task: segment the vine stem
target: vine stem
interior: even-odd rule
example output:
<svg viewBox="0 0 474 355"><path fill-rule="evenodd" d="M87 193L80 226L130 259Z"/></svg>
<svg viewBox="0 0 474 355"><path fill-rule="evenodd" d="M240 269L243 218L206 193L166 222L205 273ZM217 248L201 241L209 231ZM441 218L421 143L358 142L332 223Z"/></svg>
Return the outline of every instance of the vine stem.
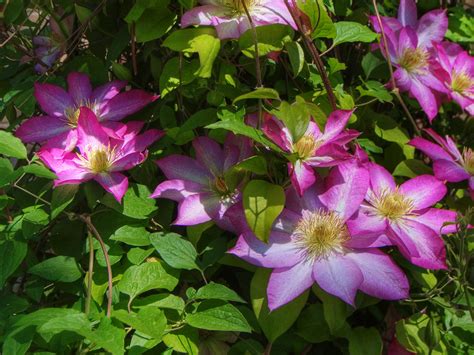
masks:
<svg viewBox="0 0 474 355"><path fill-rule="evenodd" d="M377 2L376 0L372 0L373 5L377 20L381 31L381 35L383 43L383 46L381 46L381 49L384 53L387 60L388 65L389 69L391 86L392 86L392 91L397 98L405 113L411 122L417 134L417 135L421 135L421 132L417 125L415 120L411 114L402 97L401 96L395 80L393 71L392 64L388 50L388 44L380 14L378 10Z"/></svg>
<svg viewBox="0 0 474 355"><path fill-rule="evenodd" d="M110 318L111 316L112 303L113 291L113 277L111 265L109 255L105 244L99 233L93 224L91 220L89 215L84 215L78 214L77 217L86 224L88 228L90 233L99 241L102 251L103 251L106 263L108 276L108 294L107 313L107 317Z"/></svg>
<svg viewBox="0 0 474 355"><path fill-rule="evenodd" d="M332 87L327 74L325 70L324 64L321 59L318 50L314 44L307 31L305 31L301 22L299 18L295 13L294 5L290 5L289 0L284 0L286 6L297 26L298 30L301 34L303 38L305 44L320 74L327 93L329 102L333 111L338 109L337 108L336 98Z"/></svg>

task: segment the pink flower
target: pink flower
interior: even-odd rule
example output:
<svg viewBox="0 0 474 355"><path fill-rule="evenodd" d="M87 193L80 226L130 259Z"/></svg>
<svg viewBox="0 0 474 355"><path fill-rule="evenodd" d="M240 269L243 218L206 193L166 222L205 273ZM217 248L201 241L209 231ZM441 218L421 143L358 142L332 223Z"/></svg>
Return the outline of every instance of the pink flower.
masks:
<svg viewBox="0 0 474 355"><path fill-rule="evenodd" d="M368 188L369 175L366 169L353 162L345 162L332 169L324 184L314 184L300 197L291 188L287 194L286 207L277 219L271 232L268 245L258 240L241 219L234 222L240 224L241 234L235 246L229 252L257 266L273 269L267 289L269 309L273 310L289 302L316 283L327 292L353 305L357 290L382 299L394 300L408 297L409 286L406 276L387 255L361 240L349 230L346 222L359 208Z"/></svg>
<svg viewBox="0 0 474 355"><path fill-rule="evenodd" d="M33 117L27 120L17 129L16 134L23 142L42 142L54 138L60 141L66 141L75 142L76 134L75 130L79 115L79 109L84 106L93 111L100 121L118 121L140 110L159 97L137 89L119 93L127 84L123 81L113 81L98 87L93 90L88 75L75 72L69 74L67 78L69 90L68 92L58 86L46 83L35 83L34 94L40 106L46 115ZM74 145L68 147L72 149Z"/></svg>
<svg viewBox="0 0 474 355"><path fill-rule="evenodd" d="M82 106L77 123L77 152L66 151L60 145L56 146L51 145L43 147L37 154L44 163L55 172L58 178L53 185L58 186L68 184L78 184L92 179L97 181L103 188L114 196L119 203L128 188L128 179L121 171L128 170L143 162L147 156L146 148L151 144L163 136L163 132L152 129L140 135L139 132L143 126L143 122L130 122L125 124L113 122L114 130L110 128L106 129L100 125L96 115L88 108Z"/></svg>
<svg viewBox="0 0 474 355"><path fill-rule="evenodd" d="M345 150L345 145L359 135L359 131L351 130L344 131L346 125L353 111L336 110L328 118L324 132L321 131L316 123L311 120L304 135L295 142L288 128L279 120L275 117L270 115L266 115L263 130L267 136L286 152L296 154L297 158L294 163L288 162L288 168L289 174L293 185L298 193L301 195L316 181L316 175L314 171L314 167L328 167L336 165L353 157Z"/></svg>
<svg viewBox="0 0 474 355"><path fill-rule="evenodd" d="M443 183L429 175L421 175L411 179L397 186L391 174L384 168L374 163L366 163L370 176L370 185L365 200L359 211L348 223L350 230L366 237L359 239L365 243L369 243L374 246L392 244L396 245L402 254L415 265L430 269L446 269L445 258L445 249L441 234L451 233L456 231L455 225L442 226L447 222L454 222L456 218L456 212L432 207L445 196L447 190Z"/></svg>
<svg viewBox="0 0 474 355"><path fill-rule="evenodd" d="M454 141L448 136L444 139L431 129L425 130L437 144L431 142L421 137L416 137L408 143L420 150L433 160L433 168L435 176L442 181L457 182L468 180L471 197L474 200L474 151L470 148L464 148L461 154Z"/></svg>
<svg viewBox="0 0 474 355"><path fill-rule="evenodd" d="M448 20L444 10L436 10L428 12L418 22L417 17L416 3L412 0L401 0L397 19L384 17L382 21L388 44L388 51L392 64L397 68L394 75L397 86L403 92L407 92L417 100L431 122L438 113L441 102L441 96L446 90L444 86L433 73L432 62L433 43L442 41L447 30ZM380 33L381 31L377 18L372 16L371 21L375 30ZM387 55L383 50L383 56Z"/></svg>
<svg viewBox="0 0 474 355"><path fill-rule="evenodd" d="M223 148L215 141L207 137L198 137L193 142L196 159L181 155L171 155L157 161L158 165L168 179L157 186L151 197L156 198L167 198L178 202L178 215L173 224L180 225L194 225L213 220L222 228L232 230L230 223L224 215L229 208L241 200L241 194L239 188L242 181L242 176L236 172L230 171L234 165L251 155L251 146L249 140L230 134L226 140Z"/></svg>
<svg viewBox="0 0 474 355"><path fill-rule="evenodd" d="M434 44L436 50L435 52L437 61L434 72L440 81L444 84L449 98L457 102L463 110L467 110L470 115L474 115L474 57L471 56L458 45L453 43L445 42L439 44Z"/></svg>
<svg viewBox="0 0 474 355"><path fill-rule="evenodd" d="M440 42L443 40L448 27L448 19L446 14L446 10L439 9L430 11L425 14L418 20L416 2L413 0L401 0L399 5L397 18L385 17L381 17L382 23L384 27L384 31L389 30L393 32L397 32L404 28L409 28L415 32L418 39L418 45L422 48L432 48L432 42ZM371 15L370 20L376 32L380 33L381 31L377 18Z"/></svg>
<svg viewBox="0 0 474 355"><path fill-rule="evenodd" d="M181 22L181 27L187 27L191 25L205 25L214 26L220 39L227 39L238 38L246 31L251 28L251 26L241 0L200 0L201 6L196 7L186 12L183 16ZM283 0L243 0L255 26L275 24L281 24L288 25L296 29L296 25Z"/></svg>

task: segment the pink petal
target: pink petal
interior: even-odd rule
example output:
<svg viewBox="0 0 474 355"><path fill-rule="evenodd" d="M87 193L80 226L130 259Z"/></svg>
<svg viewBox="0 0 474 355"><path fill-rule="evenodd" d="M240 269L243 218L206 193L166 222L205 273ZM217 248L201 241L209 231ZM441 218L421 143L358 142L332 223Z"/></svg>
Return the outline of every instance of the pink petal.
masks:
<svg viewBox="0 0 474 355"><path fill-rule="evenodd" d="M412 264L429 269L446 269L446 254L443 240L435 231L425 225L409 219L404 219L403 222L391 224L391 228L389 236L398 247L400 251Z"/></svg>
<svg viewBox="0 0 474 355"><path fill-rule="evenodd" d="M346 126L354 110L336 110L330 114L326 123L325 130L322 138L326 141L330 141L342 132Z"/></svg>
<svg viewBox="0 0 474 355"><path fill-rule="evenodd" d="M291 267L302 261L303 255L295 247L291 240L291 236L289 234L281 233L272 233L268 243L264 243L258 239L251 233L244 233L240 235L236 244L228 253L232 254L252 264L263 267L272 268L282 268Z"/></svg>
<svg viewBox="0 0 474 355"><path fill-rule="evenodd" d="M223 21L213 24L215 26L217 33L218 37L222 40L227 39L232 39L239 38L241 34L240 28L239 27L240 23L236 19L232 19L228 21Z"/></svg>
<svg viewBox="0 0 474 355"><path fill-rule="evenodd" d="M72 184L79 184L85 182L94 178L94 174L90 173L89 171L82 168L78 168L72 169L60 171L56 173L58 179L54 181L54 187L58 186Z"/></svg>
<svg viewBox="0 0 474 355"><path fill-rule="evenodd" d="M421 175L407 181L401 185L400 184L399 192L412 200L414 205L414 209L418 210L433 206L435 204L443 198L447 192L446 186L440 181L433 176L429 175Z"/></svg>
<svg viewBox="0 0 474 355"><path fill-rule="evenodd" d="M313 277L320 287L327 292L341 299L345 302L353 306L356 294L358 289L362 284L364 279L362 273L356 263L346 256L340 255L334 255L327 258L314 262Z"/></svg>
<svg viewBox="0 0 474 355"><path fill-rule="evenodd" d="M311 287L314 282L312 276L312 265L309 263L302 262L288 268L280 268L274 269L270 276L267 289L268 305L269 309L272 311L290 302L299 296L305 291Z"/></svg>
<svg viewBox="0 0 474 355"><path fill-rule="evenodd" d="M431 122L436 116L439 110L439 104L435 96L429 87L426 86L420 81L415 77L412 77L411 84L409 91L412 96L416 98L420 105L422 109L427 115L430 121Z"/></svg>
<svg viewBox="0 0 474 355"><path fill-rule="evenodd" d="M34 95L39 104L44 112L53 117L63 117L65 112L66 108L70 107L74 107L74 103L71 97L65 90L58 86L46 83L34 83Z"/></svg>
<svg viewBox="0 0 474 355"><path fill-rule="evenodd" d="M71 129L63 120L57 117L43 116L37 116L30 118L21 124L17 129L15 135L19 138L25 143L38 142L43 142L56 136L63 132L67 131Z"/></svg>
<svg viewBox="0 0 474 355"><path fill-rule="evenodd" d="M135 137L129 133L124 139L129 139L127 143L123 146L122 151L123 153L142 152L149 146L159 139L165 135L164 131L153 129L151 129L146 131L142 134ZM129 137L132 136L133 138Z"/></svg>
<svg viewBox="0 0 474 355"><path fill-rule="evenodd" d="M279 121L276 117L266 113L264 115L264 123L262 129L265 134L276 144L285 151L290 151L292 148L291 136L290 138L288 131L281 121Z"/></svg>
<svg viewBox="0 0 474 355"><path fill-rule="evenodd" d="M420 18L416 31L418 36L419 45L425 47L431 47L433 42L440 42L444 39L448 26L448 19L446 14L446 10L440 10L434 10L427 13Z"/></svg>
<svg viewBox="0 0 474 355"><path fill-rule="evenodd" d="M67 76L68 88L69 93L77 106L85 105L86 100L90 100L90 97L92 93L92 89L91 84L89 78L86 74L77 72L72 72Z"/></svg>
<svg viewBox="0 0 474 355"><path fill-rule="evenodd" d="M300 160L297 160L294 165L288 162L288 170L290 177L292 183L299 195L303 195L306 190L312 185L313 185L316 180L316 176L314 171L312 167L308 164Z"/></svg>
<svg viewBox="0 0 474 355"><path fill-rule="evenodd" d="M135 113L139 111L147 105L157 99L157 96L148 93L142 90L134 89L127 92L121 93L115 96L101 107L100 116L101 120L119 121L125 117Z"/></svg>
<svg viewBox="0 0 474 355"><path fill-rule="evenodd" d="M366 194L369 184L369 174L367 170L356 163L350 162L346 162L332 169L327 178L326 185L326 191L318 197L329 210L337 212L344 220L349 219L359 208Z"/></svg>
<svg viewBox="0 0 474 355"><path fill-rule="evenodd" d="M354 251L347 254L346 257L352 260L359 268L363 276L363 280L359 288L362 291L371 296L387 300L397 300L409 297L409 285L407 277L403 272L393 261L389 256L376 249L371 249L362 251Z"/></svg>
<svg viewBox="0 0 474 355"><path fill-rule="evenodd" d="M225 9L221 6L214 5L210 4L196 7L184 13L181 20L181 27L187 27L191 25L212 25L212 18L216 16L225 16Z"/></svg>
<svg viewBox="0 0 474 355"><path fill-rule="evenodd" d="M392 175L383 167L375 163L368 163L368 167L370 178L370 182L371 190L373 191L378 195L383 191L392 191L396 189L396 184Z"/></svg>
<svg viewBox="0 0 474 355"><path fill-rule="evenodd" d="M451 160L447 160L441 159L443 160L437 160L433 163L433 167L434 173L437 179L444 180L451 182L459 182L468 179L470 175L464 168L457 163Z"/></svg>
<svg viewBox="0 0 474 355"><path fill-rule="evenodd" d="M413 219L417 222L423 224L433 230L438 234L448 234L457 232L456 221L457 213L454 211L444 209L430 208L427 211L420 215L414 216ZM442 226L446 223L451 223L444 226Z"/></svg>
<svg viewBox="0 0 474 355"><path fill-rule="evenodd" d="M207 137L199 137L194 139L192 144L195 151L196 156L196 160L201 164L205 166L207 170L211 171L215 176L219 176L223 174L224 164L225 159L223 150L219 144L213 140Z"/></svg>
<svg viewBox="0 0 474 355"><path fill-rule="evenodd" d="M371 215L370 212L364 211L364 208L361 208L354 216L347 221L347 226L351 235L352 239L356 236L362 236L375 235L379 236L387 229L388 225L386 219L381 217L377 215Z"/></svg>
<svg viewBox="0 0 474 355"><path fill-rule="evenodd" d="M116 81L109 82L105 84L94 89L91 96L92 101L96 102L100 104L104 101L108 101L114 97L127 85L127 81L114 80Z"/></svg>
<svg viewBox="0 0 474 355"><path fill-rule="evenodd" d="M121 203L122 198L126 192L128 187L128 180L126 176L120 173L113 172L108 174L97 174L94 178L107 192L111 193L118 202Z"/></svg>
<svg viewBox="0 0 474 355"><path fill-rule="evenodd" d="M215 179L210 172L204 169L204 167L195 160L189 157L180 155L171 155L156 161L157 164L168 179L179 179L192 181L207 187L209 183Z"/></svg>
<svg viewBox="0 0 474 355"><path fill-rule="evenodd" d="M217 215L220 208L220 202L217 196L212 193L199 193L187 197L180 202L178 208L178 215L176 219L173 223L175 225L194 225L210 221Z"/></svg>
<svg viewBox="0 0 474 355"><path fill-rule="evenodd" d="M77 129L78 139L77 145L80 150L82 154L87 154L88 150L93 147L107 146L109 142L109 138L107 134L100 125L98 120L95 114L91 110L86 107L81 107L79 116L78 121Z"/></svg>
<svg viewBox="0 0 474 355"><path fill-rule="evenodd" d="M301 215L290 210L285 208L276 219L273 226L273 230L277 232L285 232L289 234L293 233L298 223L301 218Z"/></svg>
<svg viewBox="0 0 474 355"><path fill-rule="evenodd" d="M452 160L452 157L441 147L423 138L419 137L414 137L408 144L422 151L422 152L433 160L441 159Z"/></svg>
<svg viewBox="0 0 474 355"><path fill-rule="evenodd" d="M186 198L192 195L199 193L203 191L202 185L190 181L184 180L174 179L172 180L168 180L163 182L158 185L150 197L153 198L165 198L180 202Z"/></svg>
<svg viewBox="0 0 474 355"><path fill-rule="evenodd" d="M130 153L117 160L113 162L113 164L110 169L110 171L117 171L115 172L122 171L131 169L134 167L140 164L145 160L147 156L146 151L145 153L141 152L133 152L135 153Z"/></svg>
<svg viewBox="0 0 474 355"><path fill-rule="evenodd" d="M410 26L413 28L415 28L417 24L417 9L416 4L414 0L400 0L400 2L398 10L398 19L403 26Z"/></svg>

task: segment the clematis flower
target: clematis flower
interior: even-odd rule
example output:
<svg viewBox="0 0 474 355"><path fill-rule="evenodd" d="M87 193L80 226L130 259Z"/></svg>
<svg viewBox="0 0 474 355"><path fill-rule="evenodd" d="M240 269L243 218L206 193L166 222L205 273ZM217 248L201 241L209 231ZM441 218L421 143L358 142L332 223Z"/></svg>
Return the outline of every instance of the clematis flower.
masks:
<svg viewBox="0 0 474 355"><path fill-rule="evenodd" d="M232 230L232 226L225 216L226 211L241 200L241 193L239 189L242 181L242 176L238 173L231 171L234 165L251 155L251 146L248 139L231 135L227 137L223 148L215 141L207 137L198 137L192 142L195 153L195 159L181 155L171 155L157 161L158 165L168 179L157 186L151 197L156 198L167 198L178 202L178 215L174 225L194 225L213 220L222 228Z"/></svg>
<svg viewBox="0 0 474 355"><path fill-rule="evenodd" d="M57 175L58 179L54 181L54 186L70 184L78 184L92 179L97 181L105 190L113 195L119 203L128 188L128 178L120 172L128 170L143 162L147 156L147 147L163 136L164 132L152 129L140 134L143 122L132 122L125 124L114 122L115 133L109 129L105 129L100 124L95 114L89 108L81 107L77 125L77 152L66 151L61 146L53 147L54 146L44 147L37 153L41 160Z"/></svg>
<svg viewBox="0 0 474 355"><path fill-rule="evenodd" d="M431 129L424 130L437 144L420 137L412 139L409 144L420 150L428 156L433 162L433 167L434 175L439 179L443 181L454 182L458 182L468 180L470 194L472 199L474 199L474 151L470 148L464 148L462 154L453 140L448 135L444 139Z"/></svg>
<svg viewBox="0 0 474 355"><path fill-rule="evenodd" d="M53 138L61 142L68 142L72 144L67 148L72 149L77 138L75 130L78 120L80 107L86 107L93 111L100 121L119 121L127 116L139 111L148 104L156 100L158 96L150 94L142 90L135 89L121 93L120 92L126 85L126 81L113 81L93 89L88 76L82 73L74 72L69 74L67 78L69 90L68 92L58 86L46 83L35 83L34 94L40 106L46 115L33 117L25 121L16 131L16 135L25 143L36 142L43 142Z"/></svg>
<svg viewBox="0 0 474 355"><path fill-rule="evenodd" d="M364 244L364 240L354 243L359 237L351 233L346 222L359 208L368 188L369 175L367 170L351 161L343 163L332 169L324 184L314 184L300 197L291 188L287 193L286 206L273 225L268 244L259 241L241 219L234 222L240 224L241 233L235 247L228 252L258 266L273 269L267 289L268 303L270 310L277 309L297 297L316 282L325 291L354 306L357 289L380 299L393 300L407 298L409 286L405 275L388 256L376 248Z"/></svg>
<svg viewBox="0 0 474 355"><path fill-rule="evenodd" d="M329 115L324 132L321 131L316 123L311 120L304 135L295 142L288 128L279 120L275 117L267 114L264 118L263 132L275 143L286 152L296 154L297 159L294 163L288 162L288 169L293 186L301 196L316 180L316 175L314 171L314 167L328 167L336 165L353 157L345 150L345 145L359 135L359 131L351 130L344 131L346 125L353 111L337 110Z"/></svg>
<svg viewBox="0 0 474 355"><path fill-rule="evenodd" d="M191 25L204 25L215 26L219 39L229 39L238 38L251 27L245 8L246 7L255 26L278 24L288 25L296 29L296 25L283 0L200 0L201 6L196 7L186 12L183 16L181 22L181 27L187 27Z"/></svg>
<svg viewBox="0 0 474 355"><path fill-rule="evenodd" d="M448 22L445 10L434 10L427 13L418 22L417 17L416 3L412 0L401 0L398 14L398 19L383 17L382 22L387 39L387 51L392 63L396 68L394 75L397 86L402 92L406 92L417 100L431 122L438 113L442 97L446 89L435 75L432 66L433 58L432 54L434 50L433 43L442 41L447 30ZM375 30L380 33L381 31L377 17L371 16L371 22ZM387 55L384 49L381 54Z"/></svg>
<svg viewBox="0 0 474 355"><path fill-rule="evenodd" d="M445 196L447 189L442 182L430 175L421 175L411 179L397 186L391 174L384 168L374 163L366 163L370 176L370 184L365 201L358 212L347 224L353 232L366 236L367 241L376 244L380 242L379 238L390 240L410 262L418 266L430 269L446 269L445 258L445 249L441 234L453 233L457 228L453 225L442 226L447 222L455 222L456 212L432 207Z"/></svg>
<svg viewBox="0 0 474 355"><path fill-rule="evenodd" d="M384 27L384 31L389 30L393 32L397 32L404 28L410 28L415 32L418 39L418 44L420 48L432 48L432 42L440 42L443 40L448 27L448 19L446 14L446 10L440 9L430 11L425 14L418 20L416 2L413 0L400 0L400 4L398 10L398 14L397 18L387 17L381 17L382 23ZM370 20L373 27L376 32L381 33L379 22L375 16L370 16Z"/></svg>
<svg viewBox="0 0 474 355"><path fill-rule="evenodd" d="M444 84L449 98L457 102L463 110L467 110L470 115L474 115L474 57L471 56L458 45L453 43L445 42L439 44L434 44L436 51L435 51L437 60L434 72L440 81Z"/></svg>

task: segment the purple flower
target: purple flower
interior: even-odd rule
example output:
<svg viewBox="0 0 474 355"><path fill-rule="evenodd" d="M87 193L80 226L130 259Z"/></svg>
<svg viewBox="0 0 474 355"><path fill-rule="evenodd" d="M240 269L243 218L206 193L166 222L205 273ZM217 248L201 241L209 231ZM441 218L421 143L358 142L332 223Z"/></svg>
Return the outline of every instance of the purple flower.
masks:
<svg viewBox="0 0 474 355"><path fill-rule="evenodd" d="M445 258L445 249L441 234L452 233L457 229L454 225L442 226L447 222L454 222L456 218L456 212L432 207L445 196L447 190L443 183L430 175L421 175L411 179L397 186L391 174L384 168L374 163L366 163L370 176L370 185L365 200L358 213L347 223L352 231L365 236L365 243L371 243L375 246L387 243L387 238L390 243L396 245L402 254L415 265L430 269L446 269Z"/></svg>
<svg viewBox="0 0 474 355"><path fill-rule="evenodd" d="M400 3L398 18L382 18L382 22L387 39L387 50L393 65L397 68L394 75L397 86L403 92L407 92L417 100L431 122L438 113L441 102L441 94L446 91L444 86L433 73L432 63L433 43L442 41L447 30L448 20L444 10L435 10L427 13L418 22L415 2L411 0L405 0ZM374 28L377 32L381 32L377 18L372 16L371 21ZM382 54L387 55L385 49Z"/></svg>
<svg viewBox="0 0 474 355"><path fill-rule="evenodd" d="M194 225L213 220L222 228L232 230L232 226L224 215L229 208L241 200L240 186L243 178L239 173L231 171L234 165L251 155L251 146L249 140L229 134L223 148L215 141L207 137L198 137L192 142L195 153L195 159L182 155L170 155L156 162L168 180L159 184L151 196L153 198L167 198L178 202L178 215L173 224L180 225Z"/></svg>
<svg viewBox="0 0 474 355"><path fill-rule="evenodd" d="M345 222L359 209L368 187L369 175L366 169L353 162L345 162L331 170L323 188L321 184L311 185L301 198L291 188L288 192L286 206L274 224L268 245L257 239L247 226L240 221L242 232L235 247L228 252L258 266L273 269L267 289L269 309L273 310L291 301L310 287L315 282L327 292L353 305L357 290L382 299L394 300L408 297L409 286L406 276L394 263L391 258L369 244L365 245L365 239L358 240L358 236L352 233Z"/></svg>
<svg viewBox="0 0 474 355"><path fill-rule="evenodd" d="M23 142L42 142L54 138L60 141L70 141L72 145L69 149L73 149L76 136L76 129L80 107L87 107L94 112L100 121L118 121L140 110L145 106L159 97L137 89L119 93L127 84L123 81L113 81L98 87L93 90L88 76L82 73L74 72L69 74L67 78L69 90L68 92L58 86L46 83L35 83L34 94L40 106L46 115L33 117L27 120L17 129L16 134Z"/></svg>
<svg viewBox="0 0 474 355"><path fill-rule="evenodd" d="M140 135L139 132L143 126L143 122L131 122L124 124L116 122L112 124L113 128L104 129L100 124L95 114L88 108L82 106L77 123L77 152L66 151L61 145L55 146L51 144L42 148L37 154L44 163L55 172L58 178L54 183L55 186L70 184L78 184L93 179L97 181L103 188L114 196L119 203L128 188L128 179L121 171L128 170L143 162L147 156L146 148L162 136L163 132L152 129Z"/></svg>
<svg viewBox="0 0 474 355"><path fill-rule="evenodd" d="M296 154L297 158L294 163L288 162L288 169L293 186L301 196L316 180L316 175L314 171L314 167L328 167L336 165L353 157L345 150L345 145L359 135L359 131L351 130L344 131L346 125L353 111L338 110L329 115L324 132L321 131L316 123L311 120L304 135L295 142L294 141L290 132L284 124L274 116L266 115L263 130L267 136L286 152Z"/></svg>
<svg viewBox="0 0 474 355"><path fill-rule="evenodd" d="M421 137L416 137L408 143L420 150L433 160L433 168L435 176L442 181L455 182L459 182L464 180L468 180L470 194L472 199L474 199L474 151L470 148L464 148L461 154L454 141L448 136L444 139L431 129L425 130L437 144L431 142Z"/></svg>
<svg viewBox="0 0 474 355"><path fill-rule="evenodd" d="M283 0L200 0L201 6L196 7L186 12L183 16L181 22L181 27L187 27L191 25L204 25L215 26L219 39L227 39L238 38L246 31L251 28L243 3L244 3L250 15L255 26L275 24L280 24L289 25L296 30L296 25Z"/></svg>
<svg viewBox="0 0 474 355"><path fill-rule="evenodd" d="M444 84L449 98L457 102L463 110L467 110L470 115L474 115L474 57L471 56L458 45L453 43L444 42L440 44L434 44L436 49L435 53L437 58L436 65L434 72L440 81Z"/></svg>

